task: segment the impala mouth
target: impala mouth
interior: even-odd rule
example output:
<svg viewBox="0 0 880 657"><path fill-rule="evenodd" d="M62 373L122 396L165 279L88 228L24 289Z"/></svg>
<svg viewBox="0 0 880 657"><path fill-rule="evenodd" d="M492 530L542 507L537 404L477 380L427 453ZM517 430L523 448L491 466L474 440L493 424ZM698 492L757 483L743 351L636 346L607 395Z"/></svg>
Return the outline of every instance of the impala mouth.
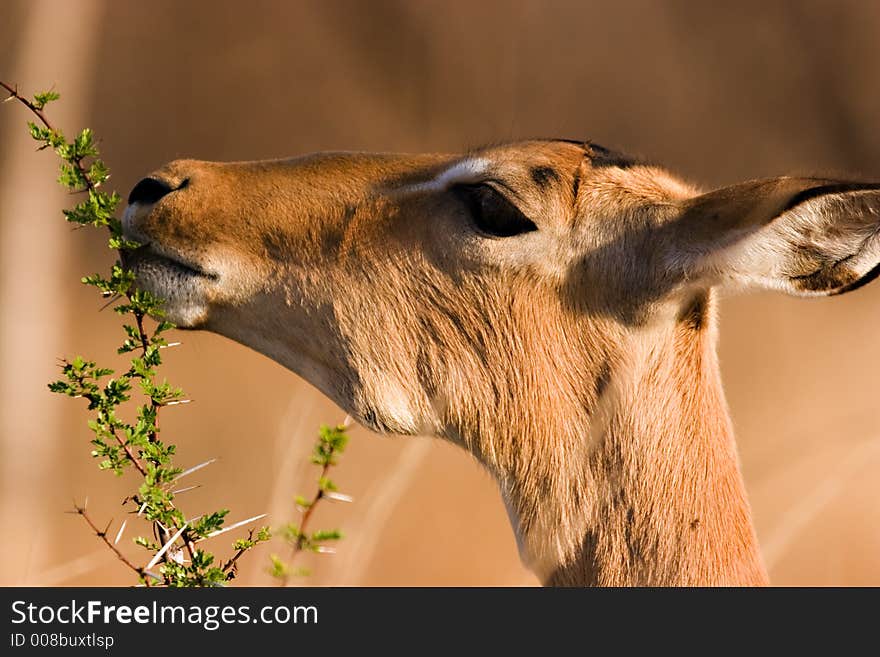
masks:
<svg viewBox="0 0 880 657"><path fill-rule="evenodd" d="M148 270L155 269L173 277L197 277L215 281L219 280L219 274L208 271L193 263L159 250L151 242L134 249L122 252L122 262L125 267L131 269L140 277L140 273L148 273Z"/></svg>
<svg viewBox="0 0 880 657"><path fill-rule="evenodd" d="M207 319L211 300L216 294L219 274L207 270L187 260L161 252L153 244L148 244L122 253L122 265L135 274L134 284L136 288L151 293L163 301L162 309L165 317L180 328L200 328Z"/></svg>

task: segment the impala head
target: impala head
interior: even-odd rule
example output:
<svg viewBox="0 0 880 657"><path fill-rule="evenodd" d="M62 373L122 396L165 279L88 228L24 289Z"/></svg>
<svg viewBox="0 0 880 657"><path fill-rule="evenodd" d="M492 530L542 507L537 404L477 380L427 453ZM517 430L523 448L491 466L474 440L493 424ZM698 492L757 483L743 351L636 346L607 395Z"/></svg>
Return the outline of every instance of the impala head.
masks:
<svg viewBox="0 0 880 657"><path fill-rule="evenodd" d="M255 348L302 375L367 425L389 433L435 433L460 438L464 426L487 422L487 414L523 414L522 405L550 407L561 399L590 407L600 390L585 390L582 373L598 381L631 336L685 322L699 327L711 309L707 291L720 284L751 284L803 295L826 295L847 291L871 278L880 259L880 193L877 186L807 178L779 178L746 183L704 194L659 167L641 164L589 143L531 140L458 155L323 154L282 161L215 163L186 160L171 162L134 186L124 221L126 235L146 245L129 256L139 285L166 298L169 318L181 326L215 331Z"/></svg>

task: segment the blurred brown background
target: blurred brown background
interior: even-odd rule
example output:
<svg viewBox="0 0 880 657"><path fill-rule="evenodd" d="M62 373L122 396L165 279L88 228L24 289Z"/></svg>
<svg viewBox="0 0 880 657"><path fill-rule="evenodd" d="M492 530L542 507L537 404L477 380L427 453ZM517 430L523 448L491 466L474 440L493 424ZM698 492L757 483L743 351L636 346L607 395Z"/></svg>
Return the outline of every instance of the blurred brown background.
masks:
<svg viewBox="0 0 880 657"><path fill-rule="evenodd" d="M822 171L880 177L880 84L880 4L869 2L479 2L420 0L192 2L0 0L0 75L32 92L54 84L63 96L51 113L68 132L90 125L101 138L116 188L125 193L144 173L174 157L228 160L278 157L319 150L451 151L509 138L540 136L583 138L653 158L708 188L758 176ZM807 301L769 294L727 299L722 305L722 367L763 552L774 584L880 585L880 415L876 402L880 361L880 283L841 298ZM0 108L0 521L4 538L0 585L130 584L129 574L76 517L62 514L72 500L87 496L96 518L118 517L127 482L98 471L90 457L83 405L47 393L56 357L80 353L107 362L119 337L118 319L77 282L81 274L105 270L114 257L90 231L70 232L58 210L72 201L54 185L56 158L33 152L22 108L8 103ZM537 582L521 565L495 484L465 453L428 439L388 439L357 429L336 478L356 502L320 510L320 525L339 525L349 534L336 556L314 557L311 584L374 585L531 585ZM219 456L220 461L193 478L205 486L180 500L192 516L228 503L232 520L270 511L274 525L291 517L292 495L313 490L315 471L306 461L318 423L341 421L343 413L300 379L255 353L214 335L187 333L182 348L168 352L165 373L197 402L165 414L163 434L179 443L181 465ZM267 585L266 550L246 560L240 582Z"/></svg>

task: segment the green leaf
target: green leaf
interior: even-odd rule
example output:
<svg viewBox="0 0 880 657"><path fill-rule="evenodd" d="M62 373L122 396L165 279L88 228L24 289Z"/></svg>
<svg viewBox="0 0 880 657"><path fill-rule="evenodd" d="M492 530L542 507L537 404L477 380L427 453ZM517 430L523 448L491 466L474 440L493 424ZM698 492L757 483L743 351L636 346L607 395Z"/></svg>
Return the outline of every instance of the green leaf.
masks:
<svg viewBox="0 0 880 657"><path fill-rule="evenodd" d="M318 486L321 491L334 491L339 490L333 481L326 477L321 477L318 481Z"/></svg>
<svg viewBox="0 0 880 657"><path fill-rule="evenodd" d="M339 540L343 538L343 535L341 531L337 529L331 530L319 530L312 533L311 538L311 542L319 542L333 540Z"/></svg>
<svg viewBox="0 0 880 657"><path fill-rule="evenodd" d="M104 162L101 160L95 160L88 169L87 175L95 187L98 187L109 179L110 173Z"/></svg>
<svg viewBox="0 0 880 657"><path fill-rule="evenodd" d="M134 543L149 550L154 551L158 551L161 547L160 545L143 537L139 536L133 539Z"/></svg>
<svg viewBox="0 0 880 657"><path fill-rule="evenodd" d="M271 554L270 557L271 566L269 572L274 578L282 578L286 577L289 571L289 566L275 554Z"/></svg>
<svg viewBox="0 0 880 657"><path fill-rule="evenodd" d="M44 109L47 104L60 98L60 94L51 90L35 94L32 103L38 110Z"/></svg>
<svg viewBox="0 0 880 657"><path fill-rule="evenodd" d="M262 542L268 541L271 537L271 533L268 526L264 526L255 533L251 532L248 538L234 541L232 546L235 551L248 550Z"/></svg>
<svg viewBox="0 0 880 657"><path fill-rule="evenodd" d="M93 131L89 128L84 128L74 140L73 144L72 155L73 159L80 160L86 157L92 157L97 155L98 151L94 144L93 137Z"/></svg>
<svg viewBox="0 0 880 657"><path fill-rule="evenodd" d="M229 511L228 509L222 509L218 511L204 515L196 522L191 526L193 534L199 537L204 537L208 534L221 528Z"/></svg>
<svg viewBox="0 0 880 657"><path fill-rule="evenodd" d="M128 240L120 236L112 236L108 241L108 248L116 250L133 250L143 246L139 242Z"/></svg>

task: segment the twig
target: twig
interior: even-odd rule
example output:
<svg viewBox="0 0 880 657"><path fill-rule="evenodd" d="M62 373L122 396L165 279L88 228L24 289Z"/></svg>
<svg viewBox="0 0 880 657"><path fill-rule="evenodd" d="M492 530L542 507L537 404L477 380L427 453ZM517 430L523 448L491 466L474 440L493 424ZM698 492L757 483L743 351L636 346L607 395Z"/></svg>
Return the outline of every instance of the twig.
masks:
<svg viewBox="0 0 880 657"><path fill-rule="evenodd" d="M303 550L307 535L306 531L308 523L318 502L324 497L324 491L320 484L314 497L305 510L303 514L296 543L294 545L294 554L292 558L297 554ZM319 478L319 482L325 479L332 465L329 461L324 464Z"/></svg>
<svg viewBox="0 0 880 657"><path fill-rule="evenodd" d="M35 114L48 129L54 130L54 128L45 116L41 109L37 108L32 102L18 93L17 85L14 87L0 80L0 84L9 94L8 100L14 98L26 106L31 112Z"/></svg>
<svg viewBox="0 0 880 657"><path fill-rule="evenodd" d="M147 471L145 467L141 462L134 454L129 444L125 442L122 438L117 435L115 428L110 427L110 433L119 444L125 452L127 457L140 474L145 477L147 476Z"/></svg>
<svg viewBox="0 0 880 657"><path fill-rule="evenodd" d="M125 565L138 574L146 586L150 586L148 577L156 577L150 573L147 573L147 569L137 566L126 557L107 536L107 530L101 530L92 520L87 513L85 507L74 504L74 512L81 516L95 533L116 555Z"/></svg>
<svg viewBox="0 0 880 657"><path fill-rule="evenodd" d="M7 100L13 98L20 102L38 118L48 130L55 132L56 130L46 117L43 111L26 98L18 93L17 85L14 87L0 80L0 85L10 94ZM88 171L83 165L81 159L78 158L73 160L73 164L81 175L86 185L86 191L93 192L98 190L89 176Z"/></svg>
<svg viewBox="0 0 880 657"><path fill-rule="evenodd" d="M7 100L14 99L20 102L38 118L46 128L54 132L57 131L40 108L18 92L17 86L12 86L0 80L0 84L9 94ZM111 433L123 449L129 459L142 475L146 476L147 471L126 443L111 428ZM82 163L82 158L75 158L73 163L85 182L87 192L96 192L97 188L91 179L88 171ZM147 334L143 327L143 314L135 313L138 331L144 357L149 346ZM155 412L154 430L149 433L150 442L155 442L158 429L158 405L154 400L150 400ZM125 294L130 299L131 295Z"/></svg>
<svg viewBox="0 0 880 657"><path fill-rule="evenodd" d="M338 531L310 533L309 526L318 503L323 499L335 499L341 501L352 501L350 496L335 492L335 486L328 478L329 469L336 464L336 457L343 452L348 438L345 432L349 424L349 417L343 423L334 427L322 427L311 461L321 467L317 490L310 502L298 497L298 507L302 513L299 527L289 524L286 531L288 543L291 549L291 563L297 555L307 549L321 553L335 553L334 549L321 545L323 541L339 539L342 535ZM281 586L287 586L291 573L289 565L273 556L274 565L272 573L281 580Z"/></svg>
<svg viewBox="0 0 880 657"><path fill-rule="evenodd" d="M82 373L64 363L67 380L50 383L52 391L88 399L91 408L98 408L110 418L91 425L96 436L94 456L110 456L100 464L121 474L126 461L130 462L145 479L145 486L157 495L157 504L143 501L140 493L125 499L139 506L138 517L147 509L158 543L162 544L145 567L136 566L116 547L126 527L124 521L112 541L108 536L112 521L102 531L86 513L87 501L80 506L74 502L74 512L82 516L97 536L149 587L151 578L160 584L217 582L216 568L209 569L196 565L196 542L201 539L168 495L174 481L203 467L215 459L193 467L173 478L171 459L175 446L165 446L159 438L159 408L168 405L189 403L177 389L167 395L168 385L155 386L151 366L161 361L152 351L180 343L167 344L158 335L173 326L164 322L152 335L143 327L146 316L160 315L161 300L145 293L143 298L132 284L133 274L117 262L109 279L96 275L82 281L98 288L104 297L111 296L105 308L124 296L131 304L122 311L134 315L136 329L124 326L129 337L118 352L139 351L144 369L136 368L135 358L122 384L113 387L109 384L100 391L98 368ZM38 119L28 123L33 138L42 144L37 150L53 149L63 161L59 182L73 193L88 193L89 198L65 213L69 222L110 228L110 244L122 252L135 246L125 239L121 222L112 215L121 199L116 193L106 194L98 189L109 177L109 171L101 160L90 129L83 130L71 143L49 120L44 111L46 104L60 97L51 91L28 98L19 93L18 87L0 80L0 87L9 93L5 101L18 101ZM128 398L125 394L134 378L140 378L150 401L138 407L138 426L114 420L113 410ZM194 577L167 568L170 559L184 563L176 544L179 539L190 555ZM250 547L239 550L226 564L233 578L237 560ZM211 533L207 537L215 536L262 517L258 516ZM166 566L163 578L148 570L162 561ZM147 438L148 446L139 447L129 435ZM261 530L256 542L267 540ZM175 491L181 493L198 486L190 486ZM144 419L150 424L141 429ZM153 463L156 470L152 483ZM119 446L113 447L111 437ZM116 267L123 267L120 275ZM113 372L100 368L103 373Z"/></svg>
<svg viewBox="0 0 880 657"><path fill-rule="evenodd" d="M235 571L237 562L241 556L242 556L251 548L247 547L243 547L236 552L222 567L222 570L227 573L227 579L231 579L233 574ZM251 529L248 532L248 537L247 541L253 541L254 531L255 530Z"/></svg>
<svg viewBox="0 0 880 657"><path fill-rule="evenodd" d="M329 460L323 466L320 474L318 490L311 501L303 512L298 534L296 540L292 545L292 553L290 559L292 563L296 556L302 552L308 539L307 527L315 508L319 501L325 497L325 490L319 483L326 478L332 464ZM289 583L290 573L286 572L280 577L282 586L286 587Z"/></svg>
<svg viewBox="0 0 880 657"><path fill-rule="evenodd" d="M146 358L149 345L149 341L147 333L144 328L143 323L143 313L135 312L134 314L142 350L143 357ZM154 415L153 428L150 432L148 438L150 442L156 442L159 429L159 410L162 405L155 400L151 398L151 405Z"/></svg>

